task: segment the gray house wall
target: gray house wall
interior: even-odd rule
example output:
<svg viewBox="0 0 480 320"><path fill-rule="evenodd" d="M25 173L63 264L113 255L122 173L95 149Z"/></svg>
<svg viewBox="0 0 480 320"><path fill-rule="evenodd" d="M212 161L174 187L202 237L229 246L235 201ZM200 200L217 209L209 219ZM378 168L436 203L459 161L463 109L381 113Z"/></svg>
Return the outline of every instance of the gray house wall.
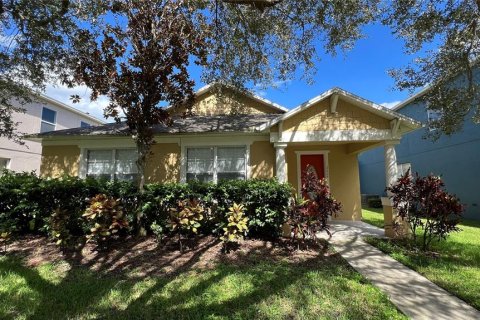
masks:
<svg viewBox="0 0 480 320"><path fill-rule="evenodd" d="M472 122L471 115L467 115L463 130L451 136L442 136L436 142L424 138L427 128L421 129L404 136L400 144L396 146L397 158L397 163L411 163L412 172L417 172L421 175L434 174L442 177L449 192L457 195L466 206L465 218L480 220L480 125ZM372 194L385 195L383 148L378 148L363 153L359 157L359 163L361 187L362 194ZM414 101L396 111L426 124L428 118L424 101Z"/></svg>

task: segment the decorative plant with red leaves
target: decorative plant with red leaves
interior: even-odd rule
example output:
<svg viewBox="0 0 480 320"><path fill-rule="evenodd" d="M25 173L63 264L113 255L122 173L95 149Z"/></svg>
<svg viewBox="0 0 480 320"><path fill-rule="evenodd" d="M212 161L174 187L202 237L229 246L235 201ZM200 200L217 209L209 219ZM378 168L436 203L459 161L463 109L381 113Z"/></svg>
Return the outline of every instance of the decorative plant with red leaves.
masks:
<svg viewBox="0 0 480 320"><path fill-rule="evenodd" d="M307 166L304 177L301 191L304 198L298 198L293 200L290 207L288 223L293 231L293 240L301 238L303 242L307 238L316 241L316 234L321 231L325 231L330 234L328 222L329 217L334 216L341 211L341 204L333 198L328 185L325 179L319 179L315 173L315 170L311 170L311 166Z"/></svg>
<svg viewBox="0 0 480 320"><path fill-rule="evenodd" d="M409 171L397 180L396 184L386 189L392 194L393 207L397 210L398 216L407 222L412 232L413 243L416 244L420 235L422 250L427 250L434 239L441 240L446 238L451 231L460 231L457 226L463 214L464 208L459 199L454 195L449 194L445 189L445 185L441 178L433 175L429 175L425 177L420 177L417 172L413 178Z"/></svg>

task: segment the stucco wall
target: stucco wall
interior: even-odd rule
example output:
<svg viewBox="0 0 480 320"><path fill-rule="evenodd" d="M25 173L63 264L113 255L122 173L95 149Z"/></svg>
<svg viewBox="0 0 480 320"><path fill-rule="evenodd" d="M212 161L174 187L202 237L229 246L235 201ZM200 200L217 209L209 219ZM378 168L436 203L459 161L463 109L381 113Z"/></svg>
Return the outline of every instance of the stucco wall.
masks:
<svg viewBox="0 0 480 320"><path fill-rule="evenodd" d="M333 196L342 204L342 213L335 218L337 220L361 220L361 206L360 189L359 174L357 156L354 154L347 154L347 145L291 145L286 148L286 156L288 168L288 180L297 190L298 186L297 165L297 156L296 151L320 151L329 150L328 156L329 182Z"/></svg>
<svg viewBox="0 0 480 320"><path fill-rule="evenodd" d="M15 102L13 104L25 109L25 113L19 113L17 112L13 114L13 121L18 123L17 131L22 134L32 134L40 132L41 120L43 107L46 107L57 112L56 117L56 130L78 127L80 126L81 121L94 125L100 124L100 122L95 122L90 118L68 110L59 106L47 102L41 101L29 103L23 106ZM14 142L6 138L0 138L0 158L10 159L9 169L17 172L34 170L38 172L40 168L42 149L41 144L37 142L27 141L22 145Z"/></svg>
<svg viewBox="0 0 480 320"><path fill-rule="evenodd" d="M151 183L155 182L159 183L172 182L178 182L180 178L181 147L176 143L158 143L152 146L152 155L148 158L145 174L146 172L146 179L147 183Z"/></svg>
<svg viewBox="0 0 480 320"><path fill-rule="evenodd" d="M283 126L283 130L287 132L294 131L309 131L313 130L317 131L332 130L357 130L380 129L390 129L389 121L385 119L342 100L340 98L337 103L336 114L330 113L330 99L323 100L311 106L307 109L285 120Z"/></svg>
<svg viewBox="0 0 480 320"><path fill-rule="evenodd" d="M198 97L196 102L192 108L193 113L197 115L206 115L229 114L259 114L282 113L282 112L269 106L266 104L258 102L253 99L240 94L227 91L220 96L214 93L208 92ZM172 110L173 113L180 114L186 110L181 108L176 110Z"/></svg>
<svg viewBox="0 0 480 320"><path fill-rule="evenodd" d="M62 146L44 146L42 152L40 171L40 175L43 177L49 177L54 178L59 177L65 174L73 176L77 176L79 167L80 149L78 146L70 145L66 145Z"/></svg>
<svg viewBox="0 0 480 320"><path fill-rule="evenodd" d="M250 177L253 178L266 179L274 177L275 163L275 156L276 152L273 146L273 144L268 141L258 141L253 143L250 147L250 170L251 168Z"/></svg>

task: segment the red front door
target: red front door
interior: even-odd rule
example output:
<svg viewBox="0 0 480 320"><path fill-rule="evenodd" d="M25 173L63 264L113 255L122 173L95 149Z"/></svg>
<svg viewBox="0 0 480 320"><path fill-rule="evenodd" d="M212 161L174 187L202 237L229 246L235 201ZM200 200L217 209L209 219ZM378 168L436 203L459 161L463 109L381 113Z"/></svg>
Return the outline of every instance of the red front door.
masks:
<svg viewBox="0 0 480 320"><path fill-rule="evenodd" d="M325 178L324 154L308 154L306 155L300 155L300 169L301 179L299 189L303 185L304 175L308 165L311 165L316 174L319 179L321 179Z"/></svg>

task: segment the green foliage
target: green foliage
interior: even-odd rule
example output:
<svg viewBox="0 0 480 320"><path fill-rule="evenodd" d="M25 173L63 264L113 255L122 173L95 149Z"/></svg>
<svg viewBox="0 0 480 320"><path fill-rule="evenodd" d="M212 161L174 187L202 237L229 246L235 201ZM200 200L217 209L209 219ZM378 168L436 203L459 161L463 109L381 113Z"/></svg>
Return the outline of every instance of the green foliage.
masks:
<svg viewBox="0 0 480 320"><path fill-rule="evenodd" d="M72 239L72 235L68 226L69 221L70 221L69 217L69 213L63 209L57 208L50 217L49 222L49 231L50 235L56 243L58 245L64 247L68 247L71 243Z"/></svg>
<svg viewBox="0 0 480 320"><path fill-rule="evenodd" d="M154 222L150 225L150 229L156 238L158 242L161 242L164 235L164 228L160 225L155 222Z"/></svg>
<svg viewBox="0 0 480 320"><path fill-rule="evenodd" d="M14 225L16 232L23 234L29 232L43 232L51 235L58 240L54 234L61 233L60 239L68 234L73 238L81 237L87 234L92 226L82 216L89 204L87 200L99 194L103 194L120 200L127 221L132 231L136 231L138 227L135 215L139 210L142 214L141 225L148 226L147 232L154 232L152 225L159 226L165 231L169 230L167 224L170 217L170 208L176 207L180 199L198 199L204 208L202 223L196 232L204 234L221 233L221 224L225 219L225 212L236 203L241 203L244 207L244 213L248 220L249 235L253 237L266 238L278 237L281 233L281 228L286 219L285 214L291 193L291 187L287 184L280 184L275 180L224 181L217 184L209 184L195 182L186 184L146 184L144 194L139 194L137 186L129 182L118 182L70 177L65 176L57 179L42 179L31 173L14 173L10 172L0 177L0 224L7 222ZM52 219L51 215L58 210L66 213Z"/></svg>
<svg viewBox="0 0 480 320"><path fill-rule="evenodd" d="M367 198L368 207L373 208L380 208L384 207L382 205L381 199L377 197Z"/></svg>
<svg viewBox="0 0 480 320"><path fill-rule="evenodd" d="M243 205L239 205L235 203L229 209L227 215L227 220L226 225L222 228L223 234L220 239L226 244L230 242L236 242L243 239L248 232L248 219L249 218L245 217Z"/></svg>
<svg viewBox="0 0 480 320"><path fill-rule="evenodd" d="M180 247L180 251L183 251L182 236L190 237L190 236L198 234L198 230L201 226L201 222L204 218L204 208L200 202L196 199L190 199L188 200L178 201L177 206L169 209L169 217L167 221L167 226L173 234L177 234Z"/></svg>
<svg viewBox="0 0 480 320"><path fill-rule="evenodd" d="M128 227L128 222L125 218L123 208L120 204L120 200L104 194L99 194L90 199L90 205L82 216L89 222L90 228L90 234L87 236L88 240L95 240L98 242L105 242L113 235L117 234L121 230Z"/></svg>

